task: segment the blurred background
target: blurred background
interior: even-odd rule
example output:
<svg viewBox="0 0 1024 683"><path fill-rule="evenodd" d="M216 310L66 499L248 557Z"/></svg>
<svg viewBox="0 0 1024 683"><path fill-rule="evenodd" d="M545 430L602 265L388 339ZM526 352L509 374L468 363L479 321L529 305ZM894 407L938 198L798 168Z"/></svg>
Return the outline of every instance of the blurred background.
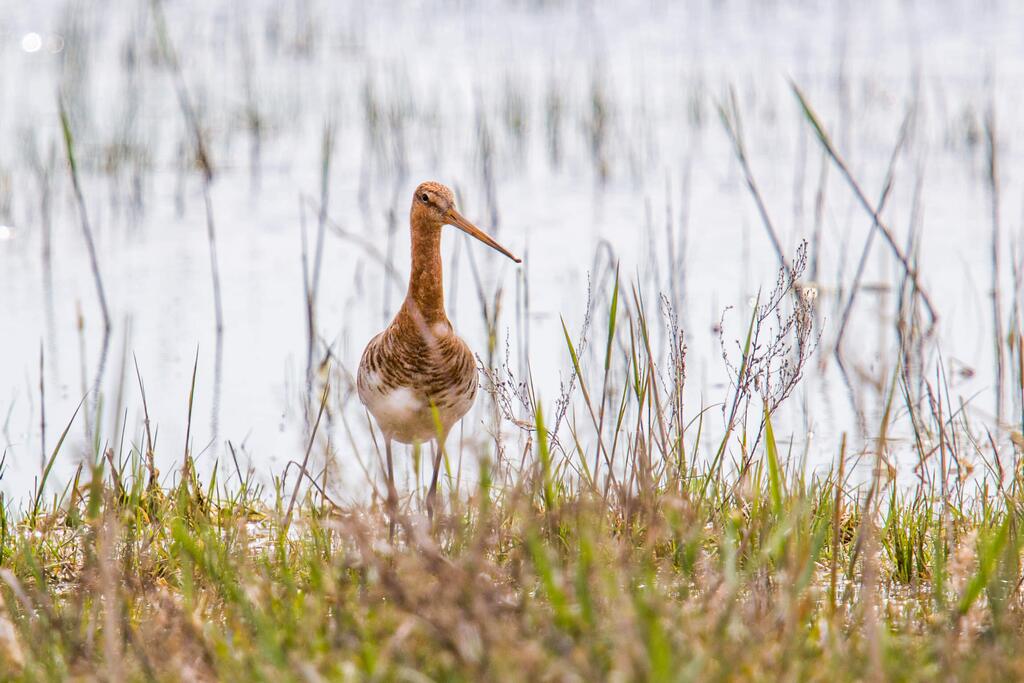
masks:
<svg viewBox="0 0 1024 683"><path fill-rule="evenodd" d="M911 260L939 321L920 337L919 376L937 378L963 414L1012 434L1021 399L1007 388L1017 362L1002 342L1017 331L1022 218L1020 119L1024 81L1023 6L1015 2L642 1L338 2L311 0L63 2L0 1L0 444L4 459L0 490L26 496L76 410L66 441L83 458L140 447L147 411L163 467L178 461L187 441L203 466L251 466L266 482L302 454L323 385L331 385L326 449L343 495L357 495L364 476L353 455L371 441L366 416L353 393L352 378L365 342L388 322L403 297L408 266L408 210L415 185L431 178L455 188L464 214L526 260L520 268L453 230L443 242L449 317L486 366L532 380L537 394L553 407L572 376L561 320L576 340L597 336L581 353L600 366L601 331L617 266L624 291L634 286L658 321L656 353L669 354L674 319L686 334L688 414L724 402L731 378L722 352L735 353L758 293L774 287L782 255L790 261L807 242L804 286L817 297L818 349L799 389L778 417L777 435L810 467L831 463L843 432L856 449L869 449L906 333L900 302L907 275L893 245ZM890 232L890 245L824 147L790 86L800 87L851 174ZM495 426L482 405L466 419L460 442L484 441ZM78 464L63 454L55 468L64 482ZM774 245L754 193L778 238ZM721 430L721 406L707 418Z"/></svg>

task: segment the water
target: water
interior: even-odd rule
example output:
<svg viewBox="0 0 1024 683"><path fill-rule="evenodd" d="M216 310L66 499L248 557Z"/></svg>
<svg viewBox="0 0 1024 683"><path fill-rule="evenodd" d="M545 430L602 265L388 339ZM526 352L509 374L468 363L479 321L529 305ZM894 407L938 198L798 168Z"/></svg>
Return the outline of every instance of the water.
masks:
<svg viewBox="0 0 1024 683"><path fill-rule="evenodd" d="M551 405L571 372L559 318L576 332L583 323L589 276L598 301L607 295L609 252L654 303L655 292L673 293L687 332L690 406L720 402L728 390L715 326L728 306L726 340L741 337L752 298L773 282L778 264L715 109L734 92L752 169L787 254L814 237L823 155L788 86L790 77L807 93L868 196L875 202L901 122L912 100L918 110L884 215L901 245L919 221L921 278L941 314L937 345L955 397L963 396L972 415L993 422L990 211L983 131L986 110L995 110L1002 187L1004 314L1013 300L1010 264L1020 236L1020 111L1024 60L1018 29L1024 10L1012 3L768 3L414 3L166 3L167 26L216 168L212 194L225 322L219 364L202 182L169 71L162 65L150 3L0 2L0 289L0 444L7 459L0 490L22 498L84 396L55 472L65 481L95 434L119 454L142 442L138 362L165 472L182 456L193 364L198 363L191 447L207 469L233 447L265 482L303 452L309 420L301 225L315 244L323 130L334 123L328 215L351 239L327 229L318 298L318 358L329 345L337 374L330 432L338 456L340 489L357 494L364 480L349 443L368 443L365 415L344 379L354 373L364 342L385 324L403 296L408 251L407 210L415 185L433 178L457 187L464 213L526 259L529 317L515 266L452 230L444 244L450 315L461 334L483 355L487 338L470 260L475 261L487 299L502 289L499 359L508 338L512 368L522 373L526 345L536 387ZM816 252L825 355L780 415L781 429L816 467L829 464L842 431L870 446L829 352L841 303L871 223L833 166L828 169ZM846 339L855 392L869 426L877 424L878 382L896 363L891 317L900 270L883 242L876 239L862 292ZM102 321L64 156L56 92L67 102L113 325L102 368ZM52 220L50 266L44 260L44 201ZM466 420L468 437L482 433L483 410ZM45 440L41 440L40 353L45 389Z"/></svg>

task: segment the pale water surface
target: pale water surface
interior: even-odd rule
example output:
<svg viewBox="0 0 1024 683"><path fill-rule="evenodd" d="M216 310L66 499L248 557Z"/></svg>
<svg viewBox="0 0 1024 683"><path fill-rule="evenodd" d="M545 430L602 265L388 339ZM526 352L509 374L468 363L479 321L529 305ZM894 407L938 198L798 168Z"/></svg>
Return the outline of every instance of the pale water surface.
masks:
<svg viewBox="0 0 1024 683"><path fill-rule="evenodd" d="M193 363L199 358L191 439L206 468L226 460L228 441L265 482L302 454L307 436L306 345L301 226L315 245L324 128L333 121L328 211L331 223L324 240L318 302L318 359L329 349L341 376L353 374L364 342L386 323L403 295L408 250L407 211L416 183L433 178L457 187L464 213L526 259L522 269L453 230L444 244L450 315L458 330L483 356L487 340L473 268L488 301L502 288L498 357L522 374L527 353L539 393L552 405L570 370L559 316L576 333L584 321L589 278L597 301L607 300L611 257L657 309L657 291L673 299L687 333L690 406L722 401L726 378L715 327L727 307L725 338L741 337L752 297L773 283L778 264L715 108L734 93L754 174L788 254L810 239L822 320L824 360L784 409L777 429L816 467L831 463L840 432L849 431L858 448L870 444L884 382L897 358L892 318L900 269L883 242L876 239L847 341L855 399L865 411L865 432L830 354L841 289L848 287L871 222L833 167L822 173L823 155L788 86L791 78L807 93L869 197L876 199L907 108L917 107L884 216L903 245L916 221L922 278L940 313L938 345L951 387L978 420L994 421L991 291L991 214L984 133L985 112L994 110L1000 170L1005 316L1014 298L1010 274L1021 234L1024 70L1024 6L1011 2L354 2L165 2L167 24L216 169L212 191L224 317L220 378L202 182L169 71L162 65L150 2L26 2L0 1L0 447L6 455L0 490L22 500L78 404L87 397L56 466L55 491L87 452L91 433L121 454L141 442L141 404L133 358L138 362L165 472L182 456ZM111 342L101 368L102 322L66 164L58 114L58 91L67 103L112 320ZM336 451L339 495L355 495L364 480L350 444L368 444L365 415L347 384L336 382L329 433ZM482 408L466 419L465 438L479 440L486 414ZM41 443L40 353L44 356L46 443ZM50 266L44 261L45 204L52 226Z"/></svg>

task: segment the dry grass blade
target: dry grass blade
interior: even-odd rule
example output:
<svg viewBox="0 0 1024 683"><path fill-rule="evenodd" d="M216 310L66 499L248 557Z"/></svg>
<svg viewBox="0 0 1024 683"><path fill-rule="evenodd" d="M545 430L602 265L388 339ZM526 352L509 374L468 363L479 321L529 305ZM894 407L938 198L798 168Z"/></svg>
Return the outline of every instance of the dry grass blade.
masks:
<svg viewBox="0 0 1024 683"><path fill-rule="evenodd" d="M830 157L839 169L861 205L878 227L894 255L902 266L928 311L932 326L938 321L938 315L925 288L919 280L917 271L901 248L896 242L892 232L879 215L879 209L871 204L852 175L842 158L835 149L827 133L800 89L795 83L791 82L791 87L799 102L805 116L814 129L818 139Z"/></svg>
<svg viewBox="0 0 1024 683"><path fill-rule="evenodd" d="M286 531L290 526L293 511L298 495L300 486L304 475L308 473L308 466L309 460L322 417L326 407L330 385L325 384L321 399L317 417L310 435L309 442L300 469L300 471L296 478L296 482L290 497L283 524L283 527ZM309 480L314 481L313 476Z"/></svg>
<svg viewBox="0 0 1024 683"><path fill-rule="evenodd" d="M69 119L63 100L58 97L58 106L60 119L69 171L82 229L88 250L90 265L102 314L105 333L109 334L111 326L111 320L98 260L95 243L79 178L78 168L74 151L74 140Z"/></svg>
<svg viewBox="0 0 1024 683"><path fill-rule="evenodd" d="M731 142L734 153L741 166L746 184L755 202L761 221L764 226L780 264L788 273L790 269L775 227L772 222L761 194L755 181L748 159L743 137L742 124L734 92L730 87L728 103L728 108L720 102L717 106L720 120Z"/></svg>

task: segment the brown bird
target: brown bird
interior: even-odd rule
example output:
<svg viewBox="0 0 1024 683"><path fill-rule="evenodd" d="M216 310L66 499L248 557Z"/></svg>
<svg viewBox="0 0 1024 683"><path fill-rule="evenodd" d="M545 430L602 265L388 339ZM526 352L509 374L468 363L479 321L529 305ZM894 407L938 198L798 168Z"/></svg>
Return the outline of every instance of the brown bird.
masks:
<svg viewBox="0 0 1024 683"><path fill-rule="evenodd" d="M411 206L411 270L406 297L391 324L368 342L360 361L357 377L357 393L381 430L385 441L389 510L392 534L397 501L392 460L392 440L407 444L433 443L433 470L426 504L431 519L439 469L446 438L450 430L470 409L477 391L477 369L474 355L465 342L456 335L445 311L440 247L442 226L453 225L520 264L519 259L456 211L453 192L441 183L425 182L416 189Z"/></svg>

